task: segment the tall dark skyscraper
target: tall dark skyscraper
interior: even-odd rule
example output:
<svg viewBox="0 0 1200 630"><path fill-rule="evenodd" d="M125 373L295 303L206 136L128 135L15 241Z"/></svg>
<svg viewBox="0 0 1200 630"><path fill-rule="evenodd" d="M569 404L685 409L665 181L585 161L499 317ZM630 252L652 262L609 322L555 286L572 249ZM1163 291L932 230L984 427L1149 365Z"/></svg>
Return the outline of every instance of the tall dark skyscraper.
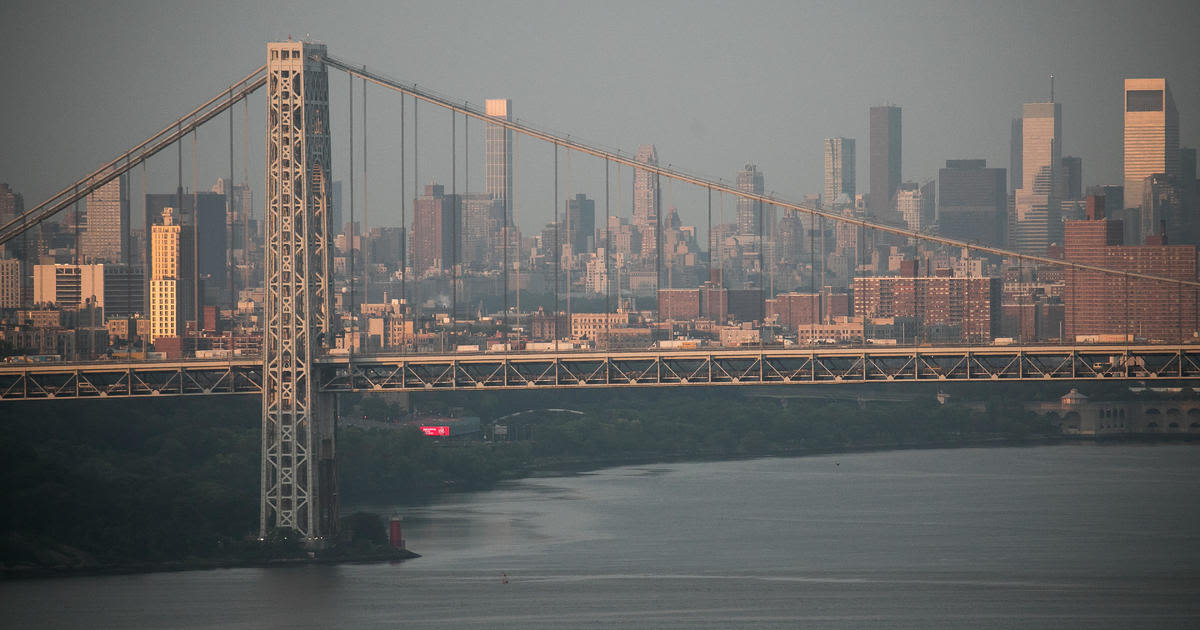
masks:
<svg viewBox="0 0 1200 630"><path fill-rule="evenodd" d="M938 231L940 235L954 239L968 241L975 240L987 245L1003 246L1006 229L1006 212L1007 206L1006 173L1004 168L987 168L984 159L968 159L964 160L946 160L946 167L939 170Z"/></svg>
<svg viewBox="0 0 1200 630"><path fill-rule="evenodd" d="M1023 169L1022 165L1023 145L1023 119L1019 118L1012 119L1011 129L1010 152L1009 184L1008 191L1011 193L1023 187Z"/></svg>
<svg viewBox="0 0 1200 630"><path fill-rule="evenodd" d="M581 193L575 195L575 198L566 200L566 218L568 233L568 241L571 245L572 255L594 251L593 243L595 236L595 201Z"/></svg>
<svg viewBox="0 0 1200 630"><path fill-rule="evenodd" d="M901 181L901 108L894 106L875 106L870 108L869 151L869 211L874 218L889 215L894 208L894 198Z"/></svg>
<svg viewBox="0 0 1200 630"><path fill-rule="evenodd" d="M1064 199L1075 200L1083 200L1082 170L1082 161L1080 157L1072 156L1064 156L1062 159L1062 175L1065 180L1062 185L1063 187Z"/></svg>

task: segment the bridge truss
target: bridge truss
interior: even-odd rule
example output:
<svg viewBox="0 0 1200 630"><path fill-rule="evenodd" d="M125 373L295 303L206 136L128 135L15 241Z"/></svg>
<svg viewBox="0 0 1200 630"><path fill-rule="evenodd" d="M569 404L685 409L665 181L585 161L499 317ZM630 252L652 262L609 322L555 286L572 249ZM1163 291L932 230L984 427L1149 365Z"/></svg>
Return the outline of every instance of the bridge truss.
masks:
<svg viewBox="0 0 1200 630"><path fill-rule="evenodd" d="M381 355L325 356L312 363L316 394L498 389L546 389L680 386L846 384L901 382L993 382L1105 380L1200 380L1200 346L1057 346L786 349L715 349L661 352L596 352L447 355ZM209 361L9 365L0 367L0 400L30 400L234 394L263 394L263 371L261 358Z"/></svg>

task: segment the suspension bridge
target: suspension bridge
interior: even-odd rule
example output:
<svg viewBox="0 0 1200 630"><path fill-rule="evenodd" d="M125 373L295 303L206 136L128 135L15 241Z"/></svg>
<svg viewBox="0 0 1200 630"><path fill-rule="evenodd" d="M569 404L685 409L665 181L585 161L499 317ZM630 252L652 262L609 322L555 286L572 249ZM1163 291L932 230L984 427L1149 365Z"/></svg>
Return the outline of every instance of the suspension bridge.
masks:
<svg viewBox="0 0 1200 630"><path fill-rule="evenodd" d="M333 307L331 201L332 165L328 70L342 71L354 78L400 94L417 101L554 146L556 160L560 148L604 161L606 182L610 163L707 190L711 224L711 198L714 191L839 223L1017 260L1175 285L1194 294L1200 283L1077 263L949 239L837 214L769 195L748 192L724 182L653 163L514 120L489 115L484 110L387 77L329 55L323 44L290 41L267 44L268 62L162 130L0 227L0 243L7 242L83 199L92 192L173 145L261 89L266 88L265 299L261 356L221 360L123 361L0 365L0 401L230 394L259 395L262 400L261 536L276 528L291 528L316 546L334 534L337 521L335 396L347 392L623 387L770 385L842 383L1112 379L1200 379L1200 347L1187 344L816 348L728 348L650 351L516 352L461 354L372 354L332 352L335 335L346 326ZM662 281L662 213L656 209L656 279ZM506 315L511 287L506 263L504 285ZM503 226L511 225L506 201ZM560 266L558 250L553 257L556 275Z"/></svg>

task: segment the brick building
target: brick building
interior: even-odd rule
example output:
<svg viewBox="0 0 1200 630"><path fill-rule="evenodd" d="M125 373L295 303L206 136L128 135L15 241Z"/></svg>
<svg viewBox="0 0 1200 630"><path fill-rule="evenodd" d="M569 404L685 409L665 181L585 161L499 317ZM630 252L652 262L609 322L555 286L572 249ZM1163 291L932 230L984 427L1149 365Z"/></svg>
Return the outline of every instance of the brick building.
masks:
<svg viewBox="0 0 1200 630"><path fill-rule="evenodd" d="M1200 330L1200 293L1194 288L1100 272L1067 270L1065 274L1065 337L1072 341L1103 335L1112 335L1166 341L1181 341L1193 338ZM1196 246L1160 244L1131 246L1123 244L1124 227L1122 221L1104 220L1103 203L1095 210L1096 199L1089 198L1089 219L1065 222L1065 257L1067 261L1099 266L1119 271L1160 276L1178 280L1196 281L1198 260Z"/></svg>
<svg viewBox="0 0 1200 630"><path fill-rule="evenodd" d="M856 277L854 287L854 315L868 318L889 317L913 317L923 330L922 337L930 341L959 341L967 343L989 343L999 330L1002 283L1001 278L982 278L889 276L889 277Z"/></svg>

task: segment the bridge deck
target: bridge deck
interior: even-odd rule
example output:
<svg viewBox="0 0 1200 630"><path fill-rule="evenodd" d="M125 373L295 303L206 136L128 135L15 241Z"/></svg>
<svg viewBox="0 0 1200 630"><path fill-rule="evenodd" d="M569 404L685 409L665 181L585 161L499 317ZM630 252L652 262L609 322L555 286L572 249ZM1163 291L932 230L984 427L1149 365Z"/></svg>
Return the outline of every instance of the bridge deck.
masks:
<svg viewBox="0 0 1200 630"><path fill-rule="evenodd" d="M400 391L709 385L747 385L829 383L1008 381L1104 379L1200 379L1200 345L1140 345L1128 346L870 347L862 348L744 349L722 348L658 351L527 353L327 355L316 360L319 388L326 392ZM174 361L0 364L0 400L124 397L172 395L262 394L262 364L259 356L219 360L192 359Z"/></svg>

